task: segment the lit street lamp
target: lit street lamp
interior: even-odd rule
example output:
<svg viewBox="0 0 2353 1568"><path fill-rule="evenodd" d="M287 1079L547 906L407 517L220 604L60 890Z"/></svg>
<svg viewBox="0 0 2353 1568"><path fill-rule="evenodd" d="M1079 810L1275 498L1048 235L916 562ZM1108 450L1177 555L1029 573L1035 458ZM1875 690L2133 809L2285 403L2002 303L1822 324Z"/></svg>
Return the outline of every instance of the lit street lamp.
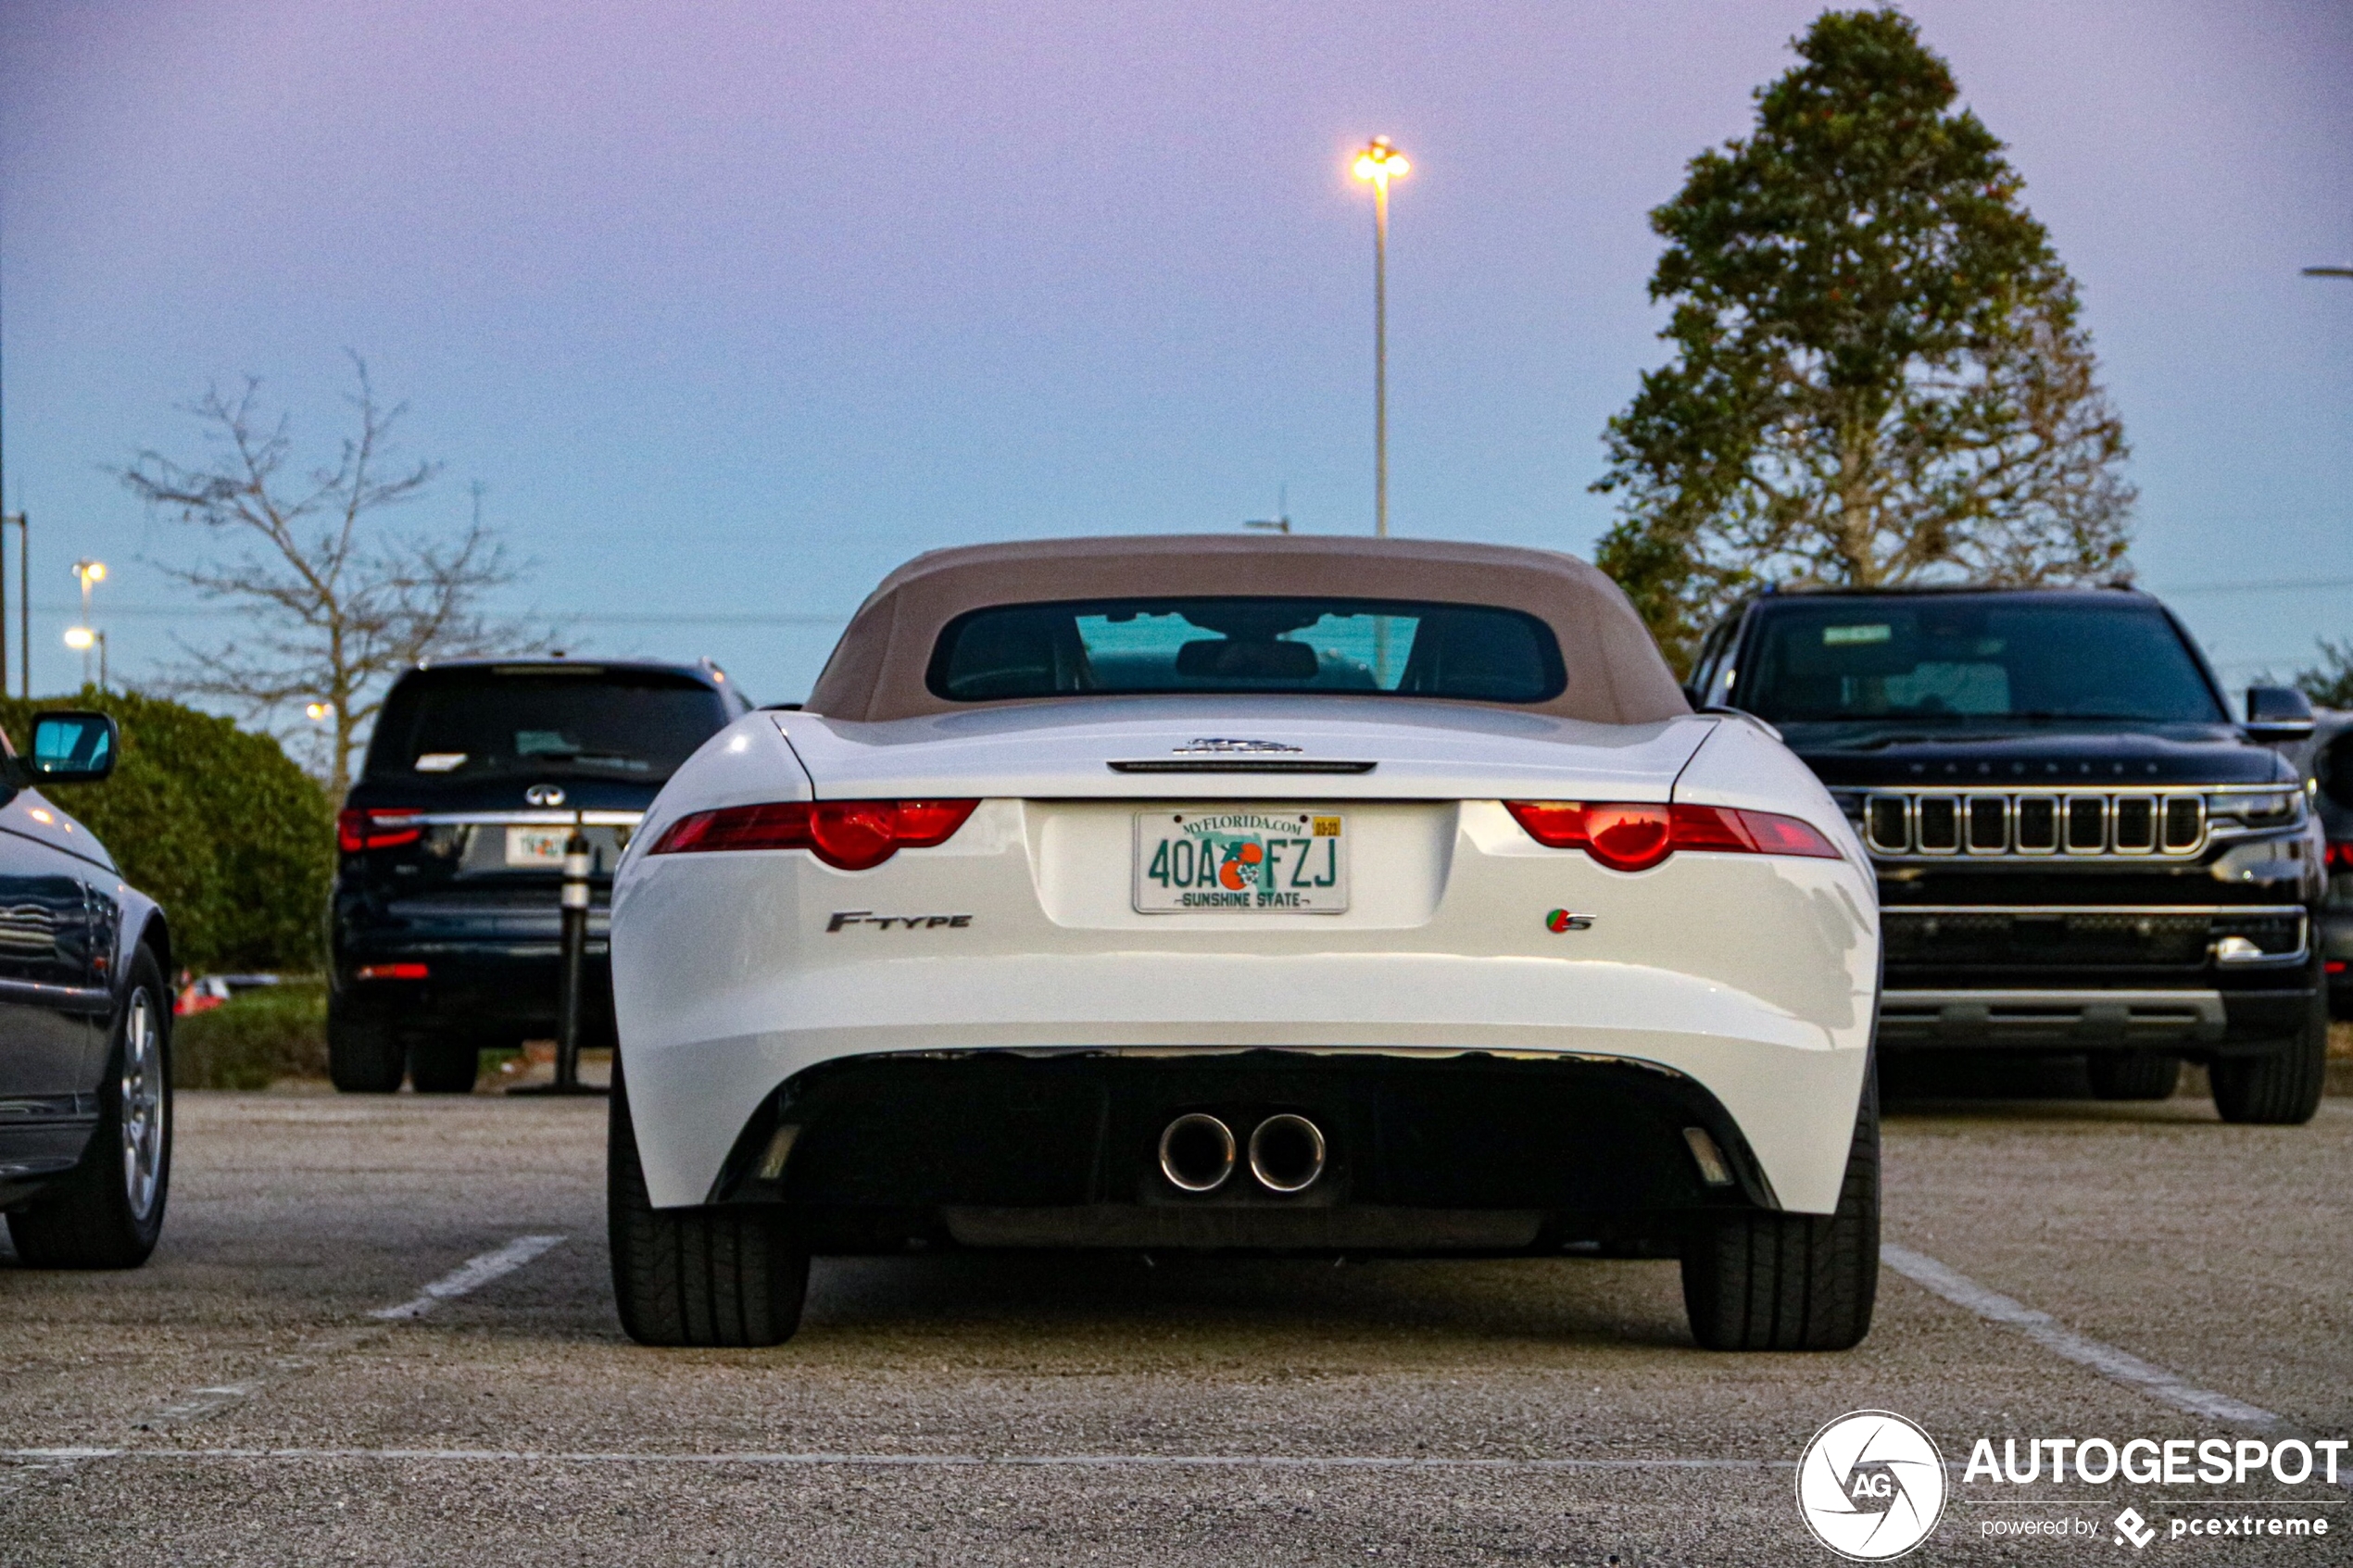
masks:
<svg viewBox="0 0 2353 1568"><path fill-rule="evenodd" d="M90 651L94 645L99 654L99 685L103 688L106 684L104 633L92 630L92 585L106 579L107 570L102 561L84 558L75 560L71 569L79 583L82 599L82 623L68 630L65 635L66 646L83 652L83 686L90 685Z"/></svg>
<svg viewBox="0 0 2353 1568"><path fill-rule="evenodd" d="M1376 355L1377 536L1388 536L1388 472L1387 458L1385 257L1388 220L1388 186L1390 180L1403 177L1410 172L1410 162L1383 136L1377 136L1354 157L1353 169L1356 178L1373 184L1376 200Z"/></svg>
<svg viewBox="0 0 2353 1568"><path fill-rule="evenodd" d="M83 656L83 686L90 685L90 655L94 646L97 653L97 684L102 691L107 687L107 640L105 632L84 625L69 628L64 634L64 642L68 647L81 651Z"/></svg>

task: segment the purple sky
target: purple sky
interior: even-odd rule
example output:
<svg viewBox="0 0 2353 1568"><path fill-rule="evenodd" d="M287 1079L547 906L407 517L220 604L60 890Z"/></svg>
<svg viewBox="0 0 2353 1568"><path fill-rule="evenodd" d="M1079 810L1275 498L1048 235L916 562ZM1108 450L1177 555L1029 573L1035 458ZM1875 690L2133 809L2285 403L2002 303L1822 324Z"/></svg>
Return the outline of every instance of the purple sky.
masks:
<svg viewBox="0 0 2353 1568"><path fill-rule="evenodd" d="M110 561L99 601L120 677L152 671L173 631L201 645L223 621L146 612L187 603L151 563L189 558L200 541L145 515L105 471L146 445L194 457L195 429L173 405L251 371L318 443L336 433L349 346L412 408L406 443L448 472L409 525L457 524L478 478L490 517L537 567L514 605L580 618L576 646L721 659L762 700L800 696L846 615L882 571L920 548L987 538L1106 531L1227 530L1288 500L1303 531L1370 531L1370 216L1343 153L1384 131L1417 165L1395 196L1391 262L1392 521L1396 531L1589 550L1609 512L1585 487L1601 470L1600 428L1662 352L1642 288L1657 248L1643 221L1698 149L1747 130L1751 98L1817 7L1800 4L1229 5L332 4L23 0L0 9L0 282L5 284L6 505L33 514L37 602L64 608L76 554ZM2308 659L2312 636L2353 630L2353 282L2302 279L2303 264L2353 261L2353 6L1927 3L1910 8L2014 158L2075 275L2136 454L2142 581L2174 596L2232 678ZM79 670L54 611L36 619L36 684L59 688ZM2212 592L2309 574L2333 587Z"/></svg>

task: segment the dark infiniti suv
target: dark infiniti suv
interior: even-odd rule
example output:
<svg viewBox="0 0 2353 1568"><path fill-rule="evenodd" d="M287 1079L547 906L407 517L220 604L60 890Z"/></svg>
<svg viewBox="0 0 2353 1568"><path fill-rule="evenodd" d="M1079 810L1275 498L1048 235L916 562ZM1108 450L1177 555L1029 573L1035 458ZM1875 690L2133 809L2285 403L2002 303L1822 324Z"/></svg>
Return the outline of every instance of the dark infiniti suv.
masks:
<svg viewBox="0 0 2353 1568"><path fill-rule="evenodd" d="M2103 1098L2170 1097L2184 1058L2208 1064L2216 1107L2232 1122L2302 1123L2316 1111L2325 1070L2327 1003L2317 927L2323 890L2323 842L2300 771L2271 746L2310 733L2311 710L2296 692L2265 687L2249 692L2250 722L2234 723L2222 691L2193 641L2158 601L2133 590L1784 592L1756 597L1710 632L1693 672L1694 703L1739 708L1777 726L1839 799L1875 859L1882 913L1885 975L1878 1039L1882 1049L2019 1050L2082 1055Z"/></svg>
<svg viewBox="0 0 2353 1568"><path fill-rule="evenodd" d="M665 780L706 740L751 707L717 667L556 659L429 664L405 673L384 697L363 769L338 819L340 866L331 906L330 1061L333 1081L344 1091L392 1092L407 1072L420 1092L467 1092L474 1084L479 1050L554 1035L557 1010L563 846L576 820L592 846L594 878L582 1025L585 1044L611 1043L606 903L611 870L630 833Z"/></svg>

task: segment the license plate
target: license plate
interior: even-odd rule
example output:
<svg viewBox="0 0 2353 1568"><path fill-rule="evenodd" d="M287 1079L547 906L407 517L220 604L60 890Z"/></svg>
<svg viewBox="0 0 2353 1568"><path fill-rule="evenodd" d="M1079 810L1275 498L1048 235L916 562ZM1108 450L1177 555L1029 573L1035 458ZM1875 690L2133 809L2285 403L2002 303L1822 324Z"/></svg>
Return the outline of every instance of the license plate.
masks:
<svg viewBox="0 0 2353 1568"><path fill-rule="evenodd" d="M1342 815L1332 812L1236 809L1139 814L1135 815L1133 906L1139 912L1343 912L1349 904L1348 849Z"/></svg>
<svg viewBox="0 0 2353 1568"><path fill-rule="evenodd" d="M547 868L560 870L564 858L564 847L572 830L567 826L538 827L509 826L506 836L506 863L510 867Z"/></svg>

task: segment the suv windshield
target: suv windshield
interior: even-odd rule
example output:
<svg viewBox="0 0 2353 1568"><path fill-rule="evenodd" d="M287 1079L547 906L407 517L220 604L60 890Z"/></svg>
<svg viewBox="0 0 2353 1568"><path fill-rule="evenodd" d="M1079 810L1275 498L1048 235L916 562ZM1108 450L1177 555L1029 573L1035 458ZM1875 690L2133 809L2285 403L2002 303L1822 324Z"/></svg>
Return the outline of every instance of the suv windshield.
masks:
<svg viewBox="0 0 2353 1568"><path fill-rule="evenodd" d="M371 743L366 771L372 778L450 775L468 777L528 771L536 776L567 771L653 781L664 779L729 719L719 693L686 676L598 667L520 665L428 671L402 681L390 695Z"/></svg>
<svg viewBox="0 0 2353 1568"><path fill-rule="evenodd" d="M1552 630L1533 615L1501 608L1365 599L1222 596L1102 600L996 607L967 613L944 628L930 664L926 681L932 693L949 700L974 701L1076 695L1330 692L1516 703L1545 702L1567 685L1562 658Z"/></svg>
<svg viewBox="0 0 2353 1568"><path fill-rule="evenodd" d="M2113 602L2075 596L1941 595L1882 598L1842 596L1768 604L1745 670L1738 671L1732 702L1773 722L1899 721L1907 724L1957 724L1983 720L2065 720L2220 723L2228 720L2175 626L2155 607L2119 596Z"/></svg>

